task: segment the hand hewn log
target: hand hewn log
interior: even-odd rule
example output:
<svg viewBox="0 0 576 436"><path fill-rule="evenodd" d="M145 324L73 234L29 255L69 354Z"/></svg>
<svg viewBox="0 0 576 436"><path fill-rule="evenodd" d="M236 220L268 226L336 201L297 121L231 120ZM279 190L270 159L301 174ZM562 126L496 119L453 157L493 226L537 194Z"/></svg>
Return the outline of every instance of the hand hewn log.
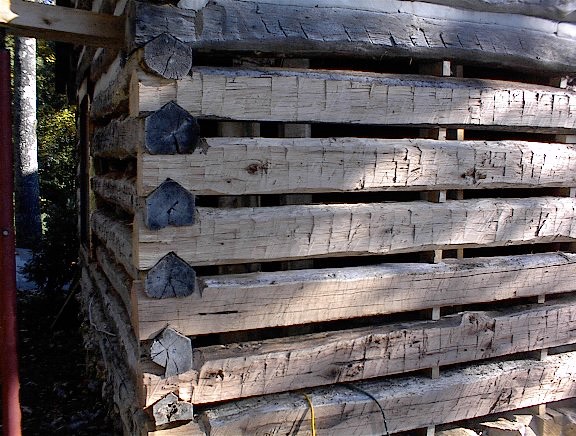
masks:
<svg viewBox="0 0 576 436"><path fill-rule="evenodd" d="M173 253L168 253L155 265L146 273L146 278L144 282L144 289L147 296L157 299L161 299L179 297L185 297L191 295L196 288L196 275L193 268Z"/></svg>
<svg viewBox="0 0 576 436"><path fill-rule="evenodd" d="M138 188L140 195L148 195L167 178L171 178L196 195L227 195L378 191L393 190L428 190L576 186L576 147L565 144L550 144L516 141L443 141L420 139L320 138L205 138L204 146L191 154L174 156L141 154L139 158Z"/></svg>
<svg viewBox="0 0 576 436"><path fill-rule="evenodd" d="M570 297L546 305L538 304L495 312L468 312L434 321L407 322L339 331L334 331L291 337L195 348L193 371L166 379L163 374L144 371L144 384L147 389L146 403L150 404L176 388L192 386L192 403L201 404L346 382L356 381L466 362L563 345L576 342L573 332L576 327L576 298Z"/></svg>
<svg viewBox="0 0 576 436"><path fill-rule="evenodd" d="M172 251L191 265L230 264L318 257L329 257L386 254L453 248L467 248L554 242L569 242L576 238L576 198L538 197L519 199L485 199L457 200L444 203L412 202L355 204L304 205L257 208L220 209L197 207L195 225L181 227L168 227L155 231L148 230L138 218L135 222L135 264L141 269L151 268L165 253Z"/></svg>
<svg viewBox="0 0 576 436"><path fill-rule="evenodd" d="M102 199L119 207L130 214L134 214L138 207L138 197L136 191L136 186L133 178L127 178L120 174L109 173L105 175L92 177L90 181L92 190Z"/></svg>
<svg viewBox="0 0 576 436"><path fill-rule="evenodd" d="M191 369L192 365L192 349L191 340L170 327L166 327L153 341L150 350L150 356L152 361L165 369L164 376L169 377L184 373Z"/></svg>
<svg viewBox="0 0 576 436"><path fill-rule="evenodd" d="M98 209L97 211L93 212L90 218L90 225L93 232L102 242L110 252L114 254L117 262L123 265L128 274L134 279L138 278L138 273L133 263L132 242L132 234L130 226L120 221L115 220Z"/></svg>
<svg viewBox="0 0 576 436"><path fill-rule="evenodd" d="M548 356L546 361L519 360L489 363L481 365L444 371L438 379L411 377L359 383L355 385L359 390L344 386L310 389L306 391L314 406L316 430L323 435L364 434L379 434L384 432L384 415L389 433L415 429L437 424L442 424L568 398L573 396L576 388L576 352ZM295 392L243 400L212 407L202 413L201 419L210 435L251 434L308 434L310 427L310 407L302 393ZM368 392L379 401L384 414L373 399L363 391Z"/></svg>
<svg viewBox="0 0 576 436"><path fill-rule="evenodd" d="M192 50L190 46L180 41L168 33L163 33L147 43L144 47L144 63L151 71L167 79L180 79L187 75L192 65ZM172 29L172 32L177 32L179 29Z"/></svg>
<svg viewBox="0 0 576 436"><path fill-rule="evenodd" d="M418 2L392 1L387 2L322 0L311 3L306 1L249 1L213 0L198 12L166 6L157 6L146 3L136 3L133 13L135 24L134 45L141 46L166 31L195 49L208 50L283 53L293 56L310 57L326 54L369 57L445 58L465 63L480 63L538 71L574 71L576 52L573 42L573 25L520 15L480 12ZM523 12L520 6L512 12Z"/></svg>
<svg viewBox="0 0 576 436"><path fill-rule="evenodd" d="M152 154L165 154L190 153L194 151L199 141L199 126L195 118L191 116L182 108L174 102L170 102L146 118L145 123L145 149Z"/></svg>
<svg viewBox="0 0 576 436"><path fill-rule="evenodd" d="M140 118L130 118L123 118L115 119L103 126L95 127L90 150L92 156L98 157L123 159L135 156L138 150L138 146L144 142L144 121Z"/></svg>
<svg viewBox="0 0 576 436"><path fill-rule="evenodd" d="M270 272L239 275L203 277L198 279L199 291L185 298L160 300L148 297L141 291L137 296L139 330L136 334L143 340L148 339L165 326L166 322L185 335L194 335L275 327L428 309L435 307L494 302L514 298L570 292L576 289L576 255L565 253L457 260L436 264L383 264L375 266Z"/></svg>
<svg viewBox="0 0 576 436"><path fill-rule="evenodd" d="M231 68L193 67L191 75L177 82L176 103L195 116L209 118L263 121L348 123L356 124L405 125L485 128L560 133L576 128L576 92L555 88L500 81L420 76L325 71L321 70L308 71L265 68L254 70Z"/></svg>
<svg viewBox="0 0 576 436"><path fill-rule="evenodd" d="M149 229L156 230L169 226L182 226L194 224L195 202L195 196L174 181L169 179L166 180L145 199L144 222Z"/></svg>
<svg viewBox="0 0 576 436"><path fill-rule="evenodd" d="M167 396L160 400L152 406L152 413L157 427L160 428L163 426L181 421L188 421L194 419L193 410L193 405L187 402L181 401L179 399L175 394L171 393L167 395Z"/></svg>

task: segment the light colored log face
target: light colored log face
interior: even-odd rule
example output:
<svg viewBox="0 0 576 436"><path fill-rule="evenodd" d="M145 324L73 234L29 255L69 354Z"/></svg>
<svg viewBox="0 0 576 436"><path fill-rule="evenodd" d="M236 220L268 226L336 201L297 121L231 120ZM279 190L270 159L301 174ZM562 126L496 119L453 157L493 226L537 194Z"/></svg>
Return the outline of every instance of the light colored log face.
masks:
<svg viewBox="0 0 576 436"><path fill-rule="evenodd" d="M498 81L372 74L343 72L286 70L269 68L256 70L198 67L192 69L192 75L177 82L177 103L195 116L266 121L346 123L402 125L493 126L505 126L510 129L533 130L539 128L557 130L576 128L576 94L570 91Z"/></svg>
<svg viewBox="0 0 576 436"><path fill-rule="evenodd" d="M471 361L566 344L576 342L576 308L573 297L550 306L537 305L512 312L473 312L442 319L437 322L418 322L397 324L253 342L197 348L194 355L195 369L188 374L169 379L150 373L145 374L144 381L147 391L146 403L151 404L178 387L194 385L192 400L194 404L222 401L238 398L359 380Z"/></svg>
<svg viewBox="0 0 576 436"><path fill-rule="evenodd" d="M406 378L369 382L357 385L376 397L385 412L388 428L391 433L461 420L572 397L576 389L576 353L566 353L550 357L544 362L527 360L484 364L470 368L447 371L438 379ZM212 408L204 412L201 418L211 435L243 434L248 435L283 434L308 434L310 427L309 407L302 393L286 393L235 402ZM382 434L384 429L381 413L374 401L364 394L343 386L306 390L314 404L317 430L324 435L353 435Z"/></svg>
<svg viewBox="0 0 576 436"><path fill-rule="evenodd" d="M189 155L140 155L139 176L140 195L147 195L169 177L197 195L228 195L355 191L496 188L517 187L576 186L576 146L567 144L547 144L512 141L440 141L420 139L309 138L206 138L204 147Z"/></svg>
<svg viewBox="0 0 576 436"><path fill-rule="evenodd" d="M525 199L501 199L461 200L438 204L425 202L313 205L227 209L198 208L194 225L176 228L166 228L156 231L148 230L142 225L136 225L137 255L136 265L140 269L148 269L154 266L164 254L173 251L181 258L192 265L228 264L327 256L368 255L430 250L450 246L470 247L510 245L543 242L568 241L576 237L576 198L541 197Z"/></svg>
<svg viewBox="0 0 576 436"><path fill-rule="evenodd" d="M476 259L436 264L384 264L375 266L340 269L324 269L207 277L198 279L199 292L185 298L158 300L148 297L142 292L138 293L139 336L142 340L150 338L168 324L185 335L193 335L291 325L426 309L437 307L486 302L537 295L541 293L561 293L576 290L576 255L562 253Z"/></svg>

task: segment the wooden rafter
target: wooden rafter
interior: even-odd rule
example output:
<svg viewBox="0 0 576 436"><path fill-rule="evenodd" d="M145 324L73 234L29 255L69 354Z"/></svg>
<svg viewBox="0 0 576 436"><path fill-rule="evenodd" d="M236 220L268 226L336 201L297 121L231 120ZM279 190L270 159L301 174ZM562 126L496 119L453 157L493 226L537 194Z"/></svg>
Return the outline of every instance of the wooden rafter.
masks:
<svg viewBox="0 0 576 436"><path fill-rule="evenodd" d="M78 44L102 47L121 47L124 42L124 17L115 16L59 6L47 5L21 0L0 0L0 27L6 27L13 33L18 35Z"/></svg>

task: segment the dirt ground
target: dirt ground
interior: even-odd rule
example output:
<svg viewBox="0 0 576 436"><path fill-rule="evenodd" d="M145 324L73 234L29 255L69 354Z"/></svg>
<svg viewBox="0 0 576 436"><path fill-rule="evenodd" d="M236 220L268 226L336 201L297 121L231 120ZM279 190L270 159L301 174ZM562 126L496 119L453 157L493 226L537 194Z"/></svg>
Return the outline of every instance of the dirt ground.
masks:
<svg viewBox="0 0 576 436"><path fill-rule="evenodd" d="M20 337L19 345L22 418L24 435L42 435L107 436L117 434L113 429L110 417L110 406L104 403L102 399L103 382L99 378L97 372L84 348L80 332L79 306L72 298L55 326L50 328L65 300L65 295L61 293L54 295L28 291L18 293L18 317Z"/></svg>

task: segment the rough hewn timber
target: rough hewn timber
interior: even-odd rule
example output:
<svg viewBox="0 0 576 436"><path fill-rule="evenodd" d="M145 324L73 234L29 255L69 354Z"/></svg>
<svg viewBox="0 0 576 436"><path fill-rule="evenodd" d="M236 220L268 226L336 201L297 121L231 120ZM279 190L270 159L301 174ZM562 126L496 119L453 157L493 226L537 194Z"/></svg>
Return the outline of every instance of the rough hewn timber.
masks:
<svg viewBox="0 0 576 436"><path fill-rule="evenodd" d="M191 116L183 109L174 102L169 102L157 111L153 113L145 119L145 140L144 147L147 152L153 154L163 154L190 153L194 151L199 141L199 126L195 118Z"/></svg>
<svg viewBox="0 0 576 436"><path fill-rule="evenodd" d="M144 53L143 57L146 67L156 74L168 79L181 79L187 74L192 66L192 48L171 35L167 33L163 33L158 36L147 43L144 47ZM177 29L171 30L177 33Z"/></svg>
<svg viewBox="0 0 576 436"><path fill-rule="evenodd" d="M300 270L198 278L200 291L186 298L159 300L147 297L142 290L137 295L139 330L137 334L141 340L150 338L167 324L187 335L193 335L291 325L427 309L438 307L498 301L514 298L569 292L576 290L576 254L552 253L520 256L452 260L437 264L383 264L374 266L337 269Z"/></svg>
<svg viewBox="0 0 576 436"><path fill-rule="evenodd" d="M192 366L192 349L191 340L168 326L153 340L150 349L150 356L152 361L165 369L164 376L169 377L184 373L190 370Z"/></svg>
<svg viewBox="0 0 576 436"><path fill-rule="evenodd" d="M567 144L546 144L516 141L441 141L422 139L318 138L205 138L203 147L188 155L171 156L143 154L139 155L138 189L140 195L146 196L169 177L197 195L232 195L354 191L475 189L517 187L576 186L576 146Z"/></svg>
<svg viewBox="0 0 576 436"><path fill-rule="evenodd" d="M462 369L447 370L437 379L409 377L405 378L359 383L355 385L376 397L385 413L389 433L414 429L560 400L574 396L576 389L576 352L549 356L545 361L520 360L485 364ZM310 430L310 408L302 393L295 392L268 396L234 402L211 408L202 413L201 418L209 434L214 436L236 434L254 435L275 434L307 434ZM363 434L380 434L384 432L383 416L373 399L363 393L344 386L326 387L306 390L314 405L317 431L322 435Z"/></svg>
<svg viewBox="0 0 576 436"><path fill-rule="evenodd" d="M125 309L129 316L132 316L133 308L131 293L131 286L132 280L122 265L115 262L113 254L103 247L100 246L95 248L97 262L103 273L106 277L124 304Z"/></svg>
<svg viewBox="0 0 576 436"><path fill-rule="evenodd" d="M110 65L94 86L93 97L91 108L91 116L95 119L111 117L124 114L128 111L129 105L129 89L130 79L139 61L139 56L131 56L127 61L125 52L120 52L117 58Z"/></svg>
<svg viewBox="0 0 576 436"><path fill-rule="evenodd" d="M148 433L148 436L205 436L206 434L202 429L198 423L194 421L191 421L183 425L161 430L152 431Z"/></svg>
<svg viewBox="0 0 576 436"><path fill-rule="evenodd" d="M504 127L508 130L541 131L561 133L576 128L576 92L556 88L490 80L366 73L293 70L270 68L255 70L228 68L193 67L191 75L177 82L176 102L194 116L210 118L265 121L346 123L459 127Z"/></svg>
<svg viewBox="0 0 576 436"><path fill-rule="evenodd" d="M541 71L574 71L576 62L576 50L573 43L573 25L520 15L477 12L419 2L393 1L382 2L364 1L353 2L347 1L248 1L216 0L210 2L198 12L136 2L133 13L135 25L133 44L141 46L166 31L195 49L208 50L253 52L256 47L260 53L283 53L298 57L310 57L328 54L359 57L401 57L431 59L438 58L467 63L477 63Z"/></svg>
<svg viewBox="0 0 576 436"><path fill-rule="evenodd" d="M147 296L158 299L187 297L192 294L196 288L196 275L193 268L173 253L168 253L155 265L146 274L146 278L144 282L144 290Z"/></svg>
<svg viewBox="0 0 576 436"><path fill-rule="evenodd" d="M172 251L191 265L229 264L316 257L385 254L441 249L446 247L467 248L553 242L569 242L576 238L576 198L539 197L519 199L487 199L457 200L444 203L412 202L390 203L306 205L255 208L219 209L197 207L195 225L175 228L169 227L155 231L147 230L138 217L135 221L135 264L140 269L152 268L165 253Z"/></svg>
<svg viewBox="0 0 576 436"><path fill-rule="evenodd" d="M144 142L144 121L140 118L114 119L107 124L100 127L95 127L91 145L91 155L97 157L124 159L135 156L138 150L138 146Z"/></svg>
<svg viewBox="0 0 576 436"><path fill-rule="evenodd" d="M500 312L467 312L436 321L403 323L269 340L195 348L193 371L176 377L166 378L158 373L144 373L144 383L147 394L146 403L150 404L174 389L194 385L192 403L197 404L224 401L231 399L360 380L484 359L511 354L564 345L576 342L576 299L572 297L546 305L533 305Z"/></svg>
<svg viewBox="0 0 576 436"><path fill-rule="evenodd" d="M119 207L132 215L138 207L138 197L136 191L136 187L134 178L125 178L122 174L110 173L105 175L97 176L92 177L90 181L92 190L101 198Z"/></svg>
<svg viewBox="0 0 576 436"><path fill-rule="evenodd" d="M193 406L188 402L181 401L174 393L170 393L152 406L152 411L156 427L161 428L164 426L178 422L185 421L189 421L194 418L193 411Z"/></svg>
<svg viewBox="0 0 576 436"><path fill-rule="evenodd" d="M573 22L576 20L576 2L573 0L538 0L534 1L518 0L422 0L429 3L449 6L483 12L511 13L534 16L553 20Z"/></svg>
<svg viewBox="0 0 576 436"><path fill-rule="evenodd" d="M169 179L165 181L145 199L144 222L149 229L156 230L169 226L184 226L194 224L195 202L195 196L174 181Z"/></svg>
<svg viewBox="0 0 576 436"><path fill-rule="evenodd" d="M113 388L113 399L119 410L125 433L137 436L143 436L147 434L148 419L146 413L141 409L140 384L136 383L124 357L126 353L115 330L114 324L108 316L108 312L100 298L101 294L97 290L87 266L84 266L82 273L82 283L80 297L83 311L90 324L84 335L84 339L88 348L97 348L97 352L101 353L103 363L106 369L108 379Z"/></svg>
<svg viewBox="0 0 576 436"><path fill-rule="evenodd" d="M114 254L116 261L123 265L128 274L134 279L138 279L138 273L132 261L132 233L129 225L111 218L101 211L96 211L91 214L90 223L92 231L102 242L110 252Z"/></svg>

